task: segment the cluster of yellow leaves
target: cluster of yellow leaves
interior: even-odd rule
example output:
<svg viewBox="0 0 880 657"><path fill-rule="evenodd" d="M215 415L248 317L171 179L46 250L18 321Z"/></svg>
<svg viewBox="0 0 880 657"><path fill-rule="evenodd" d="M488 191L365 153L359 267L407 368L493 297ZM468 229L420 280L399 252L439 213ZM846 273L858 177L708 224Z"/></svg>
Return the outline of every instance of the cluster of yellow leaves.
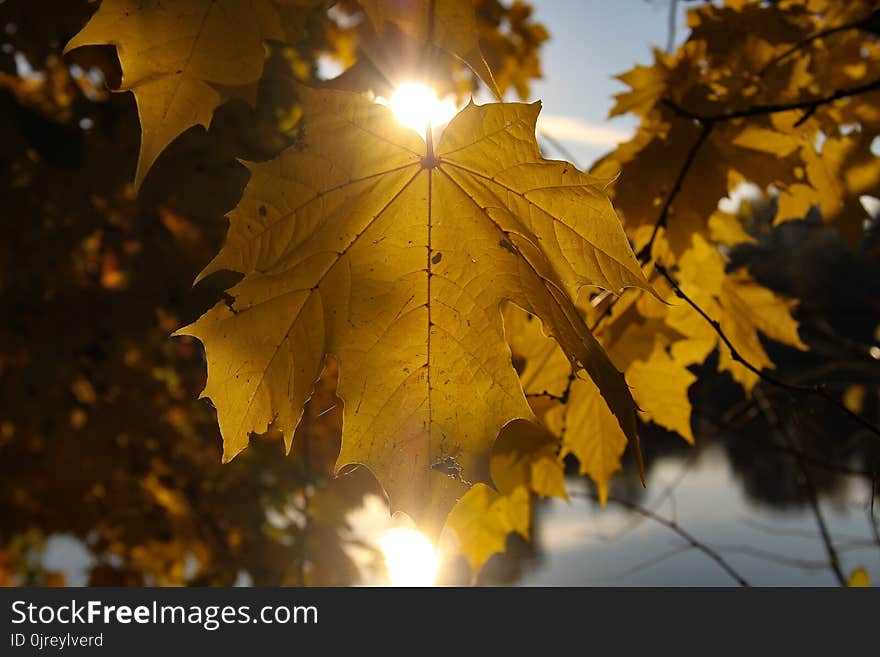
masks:
<svg viewBox="0 0 880 657"><path fill-rule="evenodd" d="M716 212L717 202L744 180L778 193L777 222L803 218L811 207L818 206L825 220L833 223L843 237L854 243L862 236L867 215L858 199L862 195L880 196L880 165L871 147L880 127L879 89L872 87L880 78L880 43L876 37L879 19L875 2L864 0L842 3L825 0L790 0L778 3L742 2L704 5L689 12L690 37L672 57L656 51L653 66L640 66L619 78L632 89L619 95L611 115L633 112L643 120L635 138L605 158L595 171L600 174L623 171L613 196L629 233L636 238L635 228L652 225L702 129L710 127L710 133L694 155L692 168L700 174L685 179L670 215L666 236L676 256L689 248L691 233L706 231L706 222ZM838 100L784 111L752 112L763 107L781 107L829 98L841 93ZM702 125L691 116L723 117Z"/></svg>
<svg viewBox="0 0 880 657"><path fill-rule="evenodd" d="M437 146L396 123L388 109L352 92L300 90L303 112L296 144L269 163L251 165L251 180L239 205L231 215L227 244L201 276L224 269L246 274L228 297L186 330L204 343L210 367L205 393L217 405L226 461L246 447L250 435L275 428L290 442L328 355L339 363L338 395L345 401L343 443L338 464L365 463L383 484L394 510L405 510L433 535L441 529L451 508L472 483L488 479L484 470L499 432L514 419L535 420L511 362L500 309L508 301L539 317L563 351L567 369L584 368L609 421L625 440L636 441L635 405L625 382L589 330L573 302L582 286L595 286L618 292L628 285L651 291L599 180L568 164L543 160L534 137L538 104L468 105L446 128ZM218 84L243 86L259 76L261 41L278 37L278 4L268 0L255 11L235 3L137 3L106 1L70 47L93 43L116 42L127 86L137 94L144 129L139 180L160 149L190 124L204 123L222 97L201 98ZM552 437L535 424L516 424L522 434L491 462L499 499L472 498L503 527L527 531L522 512L532 491L564 495L561 464ZM407 5L405 12L386 3L361 3L379 31L389 22L415 38L460 56L493 88L495 83L479 51L472 3L466 0ZM234 54L239 71L216 53L243 27L251 38L242 40ZM475 395L482 403L471 408L460 402ZM539 450L527 438L544 437Z"/></svg>
<svg viewBox="0 0 880 657"><path fill-rule="evenodd" d="M719 202L746 181L775 195L775 223L803 218L812 207L853 244L862 236L867 215L860 201L860 195L880 196L880 162L871 149L878 135L880 62L877 3L813 1L771 3L733 1L700 6L689 13L690 38L671 56L656 51L653 66L638 66L619 78L632 89L618 96L612 115L634 113L642 120L636 136L600 161L591 172L604 177L619 176L609 189L628 235L639 251L648 244L661 215L666 215L645 261L661 262L671 269L683 291L714 320L742 359L758 369L774 368L761 340L767 338L798 349L806 349L792 315L796 303L760 286L744 269L729 271L725 249L754 239L739 216L719 211ZM605 314L608 304L580 303L582 314L598 323L597 335L617 368L624 372L643 418L693 441L688 390L696 379L690 369L718 350L718 371L727 372L750 394L759 377L735 359L711 323L676 298L666 279L653 272L649 278L668 306L641 292L628 293ZM522 312L508 311L505 323L514 353L525 361L521 376L524 390L535 399L544 398L542 422L561 440L561 454L573 454L604 500L627 443L591 382L580 377L571 382L564 356ZM783 112L773 108L796 104L805 106Z"/></svg>

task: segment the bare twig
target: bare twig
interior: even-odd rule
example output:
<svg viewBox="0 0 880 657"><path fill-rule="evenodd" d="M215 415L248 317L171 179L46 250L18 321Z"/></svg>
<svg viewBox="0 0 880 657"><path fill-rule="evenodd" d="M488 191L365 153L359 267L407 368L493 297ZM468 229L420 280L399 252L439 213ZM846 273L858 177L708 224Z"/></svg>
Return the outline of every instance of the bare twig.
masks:
<svg viewBox="0 0 880 657"><path fill-rule="evenodd" d="M758 75L763 77L770 68L777 65L798 51L808 46L814 42L840 32L856 29L863 29L870 21L876 17L880 10L876 10L870 15L861 19L815 32L811 35L797 42L785 51L772 59L759 71Z"/></svg>
<svg viewBox="0 0 880 657"><path fill-rule="evenodd" d="M692 547L703 553L718 564L722 569L742 587L749 587L750 585L715 549L700 541L673 520L668 519L625 499L609 496L607 501L616 504L645 517L665 527L676 534L684 540ZM598 497L590 493L583 493L580 495L598 502Z"/></svg>
<svg viewBox="0 0 880 657"><path fill-rule="evenodd" d="M819 504L818 495L811 475L803 458L799 457L800 447L798 437L792 432L789 424L781 421L760 389L756 388L754 394L759 406L769 423L785 442L796 454L795 459L801 472L804 491L814 516L819 533L828 558L828 564L836 578L841 586L846 586L847 580L841 566L839 557Z"/></svg>
<svg viewBox="0 0 880 657"><path fill-rule="evenodd" d="M697 461L699 457L699 451L693 449L683 464L681 469L674 479L669 483L665 487L651 502L649 510L656 511L668 500L674 504L674 494L676 490L690 472L692 467ZM609 541L619 540L627 534L637 528L645 518L643 515L641 518L634 518L619 529L612 533L604 535L604 538Z"/></svg>
<svg viewBox="0 0 880 657"><path fill-rule="evenodd" d="M790 567L797 568L804 570L823 571L827 571L828 565L826 561L801 559L784 555L780 555L776 553L747 545L731 545L722 547L726 553L735 553L753 557Z"/></svg>
<svg viewBox="0 0 880 657"><path fill-rule="evenodd" d="M622 578L633 575L658 565L678 555L693 549L692 545L686 544L681 544L669 550L658 555L652 557L623 570L601 578L596 581L601 582L613 582Z"/></svg>
<svg viewBox="0 0 880 657"><path fill-rule="evenodd" d="M781 527L776 524L765 523L755 518L744 516L741 519L741 523L746 526L757 531L770 535L793 538L801 538L809 540L815 540L816 536L815 531L807 529ZM835 537L840 540L844 540L848 546L862 548L873 542L865 540L862 536L838 534Z"/></svg>

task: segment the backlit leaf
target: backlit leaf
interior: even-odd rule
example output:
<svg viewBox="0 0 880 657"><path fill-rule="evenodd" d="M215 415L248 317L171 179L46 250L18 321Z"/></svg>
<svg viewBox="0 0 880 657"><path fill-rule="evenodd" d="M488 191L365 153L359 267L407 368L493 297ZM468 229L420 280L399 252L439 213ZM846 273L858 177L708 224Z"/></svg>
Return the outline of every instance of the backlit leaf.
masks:
<svg viewBox="0 0 880 657"><path fill-rule="evenodd" d="M523 486L518 487L508 495L499 494L484 484L476 484L464 496L450 513L447 525L453 530L458 538L461 552L467 559L474 573L478 571L493 553L504 552L507 536L515 531L527 540L530 536L531 501L527 488Z"/></svg>
<svg viewBox="0 0 880 657"><path fill-rule="evenodd" d="M433 154L417 134L397 124L388 109L347 92L302 90L304 113L298 142L272 162L250 165L252 177L240 204L231 215L227 244L202 275L225 268L246 274L228 297L183 332L196 336L205 344L209 373L205 393L216 405L227 461L247 445L248 435L274 424L289 440L327 354L339 362L338 394L344 401L344 432L339 464L366 463L386 489L393 509L406 511L431 533L439 530L451 505L478 476L500 429L512 419L533 417L511 363L499 306L507 300L538 316L574 366L584 367L602 394L598 399L626 437L636 445L634 402L624 380L586 326L572 300L583 285L619 290L628 285L650 290L603 190L603 182L566 163L543 160L533 137L538 104L469 105L448 125ZM479 404L462 404L462 399L479 399Z"/></svg>

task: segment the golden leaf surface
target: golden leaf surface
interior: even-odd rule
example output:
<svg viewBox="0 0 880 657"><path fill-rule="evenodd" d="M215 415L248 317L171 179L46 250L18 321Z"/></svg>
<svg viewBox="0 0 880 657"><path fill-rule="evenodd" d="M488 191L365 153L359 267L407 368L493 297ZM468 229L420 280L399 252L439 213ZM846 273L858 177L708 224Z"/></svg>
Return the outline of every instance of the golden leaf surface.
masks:
<svg viewBox="0 0 880 657"><path fill-rule="evenodd" d="M478 573L487 559L494 553L505 551L507 535L515 531L528 540L531 514L531 493L544 497L569 498L565 487L563 463L557 455L558 441L544 426L524 420L515 420L504 427L495 445L490 464L491 477L497 491L478 483L462 497L450 513L447 526L455 531L460 551L468 560L474 574Z"/></svg>
<svg viewBox="0 0 880 657"><path fill-rule="evenodd" d="M304 111L298 143L269 163L250 165L251 179L237 208L231 214L227 244L201 275L224 269L242 272L245 278L228 292L230 297L183 331L202 340L208 357L208 380L204 393L217 407L226 461L247 446L248 435L274 424L289 439L328 354L339 363L338 395L345 401L343 439L338 465L361 462L371 469L388 492L392 509L405 511L430 532L438 532L449 509L468 484L479 479L500 429L514 418L533 419L512 363L499 306L508 300L537 316L563 349L571 365L585 367L624 434L636 444L635 405L625 381L586 326L572 300L582 286L652 288L642 274L600 181L567 163L542 159L533 134L540 105L507 103L467 106L449 123L434 152L416 133L398 124L388 109L348 92L302 90Z"/></svg>
<svg viewBox="0 0 880 657"><path fill-rule="evenodd" d="M594 481L603 502L607 497L612 476L621 466L620 460L628 441L593 381L577 378L569 383L569 368L565 356L555 343L543 335L537 321L529 321L522 311L510 309L505 315L514 353L526 361L520 375L525 392L534 396L551 395L558 398L570 387L566 403L553 402L545 417L548 429L560 439L563 454L572 453L579 461L581 474L586 474ZM633 307L634 296L626 296L616 308L615 322L599 337L615 365L624 372L643 418L678 433L689 443L694 442L690 425L691 407L687 391L696 378L687 369L687 364L675 361L665 349L671 339L684 337L655 320L640 323ZM495 469L497 455L493 460L493 480L501 488ZM666 306L653 299L653 304L665 312ZM503 433L495 450L497 454L505 438Z"/></svg>
<svg viewBox="0 0 880 657"><path fill-rule="evenodd" d="M528 490L525 486L519 486L508 495L500 494L484 484L476 484L462 498L449 515L448 526L454 530L459 542L460 550L471 566L473 572L477 573L491 555L505 550L507 535L516 532L528 541L530 537L531 500Z"/></svg>
<svg viewBox="0 0 880 657"><path fill-rule="evenodd" d="M541 497L557 497L568 500L564 479L564 467L557 454L558 441L554 435L541 425L523 420L516 420L505 426L496 443L490 463L491 478L498 490L505 494L510 494L520 486L525 486Z"/></svg>

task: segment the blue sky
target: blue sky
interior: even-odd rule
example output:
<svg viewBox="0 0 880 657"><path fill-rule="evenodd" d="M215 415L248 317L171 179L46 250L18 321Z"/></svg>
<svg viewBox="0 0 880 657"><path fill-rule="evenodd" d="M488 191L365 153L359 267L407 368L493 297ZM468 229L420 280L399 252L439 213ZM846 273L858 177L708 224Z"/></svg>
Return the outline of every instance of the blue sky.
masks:
<svg viewBox="0 0 880 657"><path fill-rule="evenodd" d="M652 59L651 50L653 46L664 47L667 39L668 0L530 0L535 7L535 16L550 30L551 38L541 51L545 79L532 85L533 98L543 100L544 130L560 139L583 168L613 147L615 140L627 139L638 122L630 116L607 120L608 113L613 104L613 95L627 88L612 77L632 68L636 63L649 63ZM679 2L678 41L686 37L685 14L688 3Z"/></svg>

